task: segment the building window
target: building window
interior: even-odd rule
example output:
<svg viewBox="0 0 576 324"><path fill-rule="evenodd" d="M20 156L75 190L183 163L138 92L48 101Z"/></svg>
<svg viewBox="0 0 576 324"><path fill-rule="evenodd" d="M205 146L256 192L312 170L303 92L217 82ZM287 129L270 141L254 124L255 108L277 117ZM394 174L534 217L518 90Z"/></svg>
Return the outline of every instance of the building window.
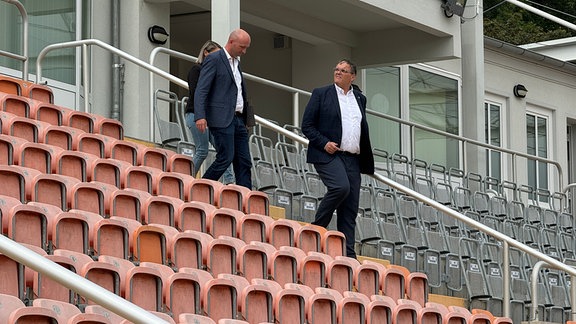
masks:
<svg viewBox="0 0 576 324"><path fill-rule="evenodd" d="M28 40L29 46L29 73L36 74L36 59L40 51L49 44L71 41L75 40L77 23L76 14L76 1L21 0L28 14L29 30ZM75 85L76 75L76 65L75 48L56 50L50 53L43 61L43 77ZM4 33L0 45L0 49L13 53L22 54L22 18L15 5L0 2L0 29L15 31L11 33ZM22 62L0 56L0 65L6 67L20 71L22 70Z"/></svg>
<svg viewBox="0 0 576 324"><path fill-rule="evenodd" d="M369 109L385 114L396 117L401 117L400 112L401 103L400 82L400 67L381 67L379 68L370 68L365 71L365 93L367 97L367 105ZM373 147L382 149L390 153L401 153L400 126L395 122L369 115L368 119Z"/></svg>
<svg viewBox="0 0 576 324"><path fill-rule="evenodd" d="M414 67L409 67L409 112L410 120L418 124L456 135L459 135L459 104L458 81L459 80ZM415 129L415 157L419 159L449 167L459 168L459 141L423 130Z"/></svg>
<svg viewBox="0 0 576 324"><path fill-rule="evenodd" d="M498 104L485 102L485 139L486 143L499 147L501 147L502 142L501 123L501 106ZM491 177L502 181L502 159L501 152L489 149L486 149L486 164L487 174Z"/></svg>
<svg viewBox="0 0 576 324"><path fill-rule="evenodd" d="M548 158L548 123L547 118L529 113L526 116L527 138L527 153L536 156L543 158ZM535 189L548 189L548 170L547 163L531 160L527 160L528 178L528 185Z"/></svg>

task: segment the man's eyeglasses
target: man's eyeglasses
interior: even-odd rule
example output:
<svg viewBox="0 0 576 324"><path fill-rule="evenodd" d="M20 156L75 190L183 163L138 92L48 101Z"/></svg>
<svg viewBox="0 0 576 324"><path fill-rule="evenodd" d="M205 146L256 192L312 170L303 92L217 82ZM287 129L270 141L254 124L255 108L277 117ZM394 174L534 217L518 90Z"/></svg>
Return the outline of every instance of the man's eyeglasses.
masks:
<svg viewBox="0 0 576 324"><path fill-rule="evenodd" d="M340 72L344 74L347 74L352 72L342 69L334 68L333 71L336 72Z"/></svg>

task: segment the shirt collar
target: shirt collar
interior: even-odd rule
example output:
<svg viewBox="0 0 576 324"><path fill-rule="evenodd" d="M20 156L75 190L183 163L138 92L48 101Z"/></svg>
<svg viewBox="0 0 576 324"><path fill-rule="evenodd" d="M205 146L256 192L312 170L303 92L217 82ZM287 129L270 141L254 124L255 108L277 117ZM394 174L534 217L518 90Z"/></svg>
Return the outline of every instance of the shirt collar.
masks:
<svg viewBox="0 0 576 324"><path fill-rule="evenodd" d="M230 60L232 57L227 51L225 48L222 48L222 51L223 49L226 55L228 60ZM240 61L240 57L236 57L238 58L234 58L238 61Z"/></svg>
<svg viewBox="0 0 576 324"><path fill-rule="evenodd" d="M351 93L353 93L353 89L351 85L350 88L348 92L349 93L345 93L344 89L343 89L336 84L334 82L334 85L336 89L337 92L343 95L347 95Z"/></svg>

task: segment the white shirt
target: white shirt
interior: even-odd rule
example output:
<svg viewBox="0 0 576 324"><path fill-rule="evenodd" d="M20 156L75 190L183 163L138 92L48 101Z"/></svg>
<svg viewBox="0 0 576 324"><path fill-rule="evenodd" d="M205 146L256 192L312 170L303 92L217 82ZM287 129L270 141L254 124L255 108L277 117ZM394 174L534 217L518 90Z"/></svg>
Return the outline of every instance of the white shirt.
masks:
<svg viewBox="0 0 576 324"><path fill-rule="evenodd" d="M241 84L242 80L238 66L239 62L239 58L234 58L225 50L227 49L223 49L227 57L230 64L238 91L237 92L237 97L235 111L238 112L242 113L244 101L242 95L242 86Z"/></svg>
<svg viewBox="0 0 576 324"><path fill-rule="evenodd" d="M345 151L350 153L359 154L360 152L361 119L362 119L361 111L352 88L346 94L343 89L335 85L338 97L341 115L342 125L342 140L339 146L342 151Z"/></svg>

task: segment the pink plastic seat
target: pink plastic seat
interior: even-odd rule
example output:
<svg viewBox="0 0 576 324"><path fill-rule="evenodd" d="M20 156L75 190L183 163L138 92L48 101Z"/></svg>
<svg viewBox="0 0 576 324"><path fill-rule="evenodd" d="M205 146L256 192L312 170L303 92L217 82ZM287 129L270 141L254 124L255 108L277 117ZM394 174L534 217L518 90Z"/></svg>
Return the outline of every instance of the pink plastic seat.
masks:
<svg viewBox="0 0 576 324"><path fill-rule="evenodd" d="M6 112L22 117L29 118L30 114L30 104L28 100L20 95L0 92L0 110Z"/></svg>

